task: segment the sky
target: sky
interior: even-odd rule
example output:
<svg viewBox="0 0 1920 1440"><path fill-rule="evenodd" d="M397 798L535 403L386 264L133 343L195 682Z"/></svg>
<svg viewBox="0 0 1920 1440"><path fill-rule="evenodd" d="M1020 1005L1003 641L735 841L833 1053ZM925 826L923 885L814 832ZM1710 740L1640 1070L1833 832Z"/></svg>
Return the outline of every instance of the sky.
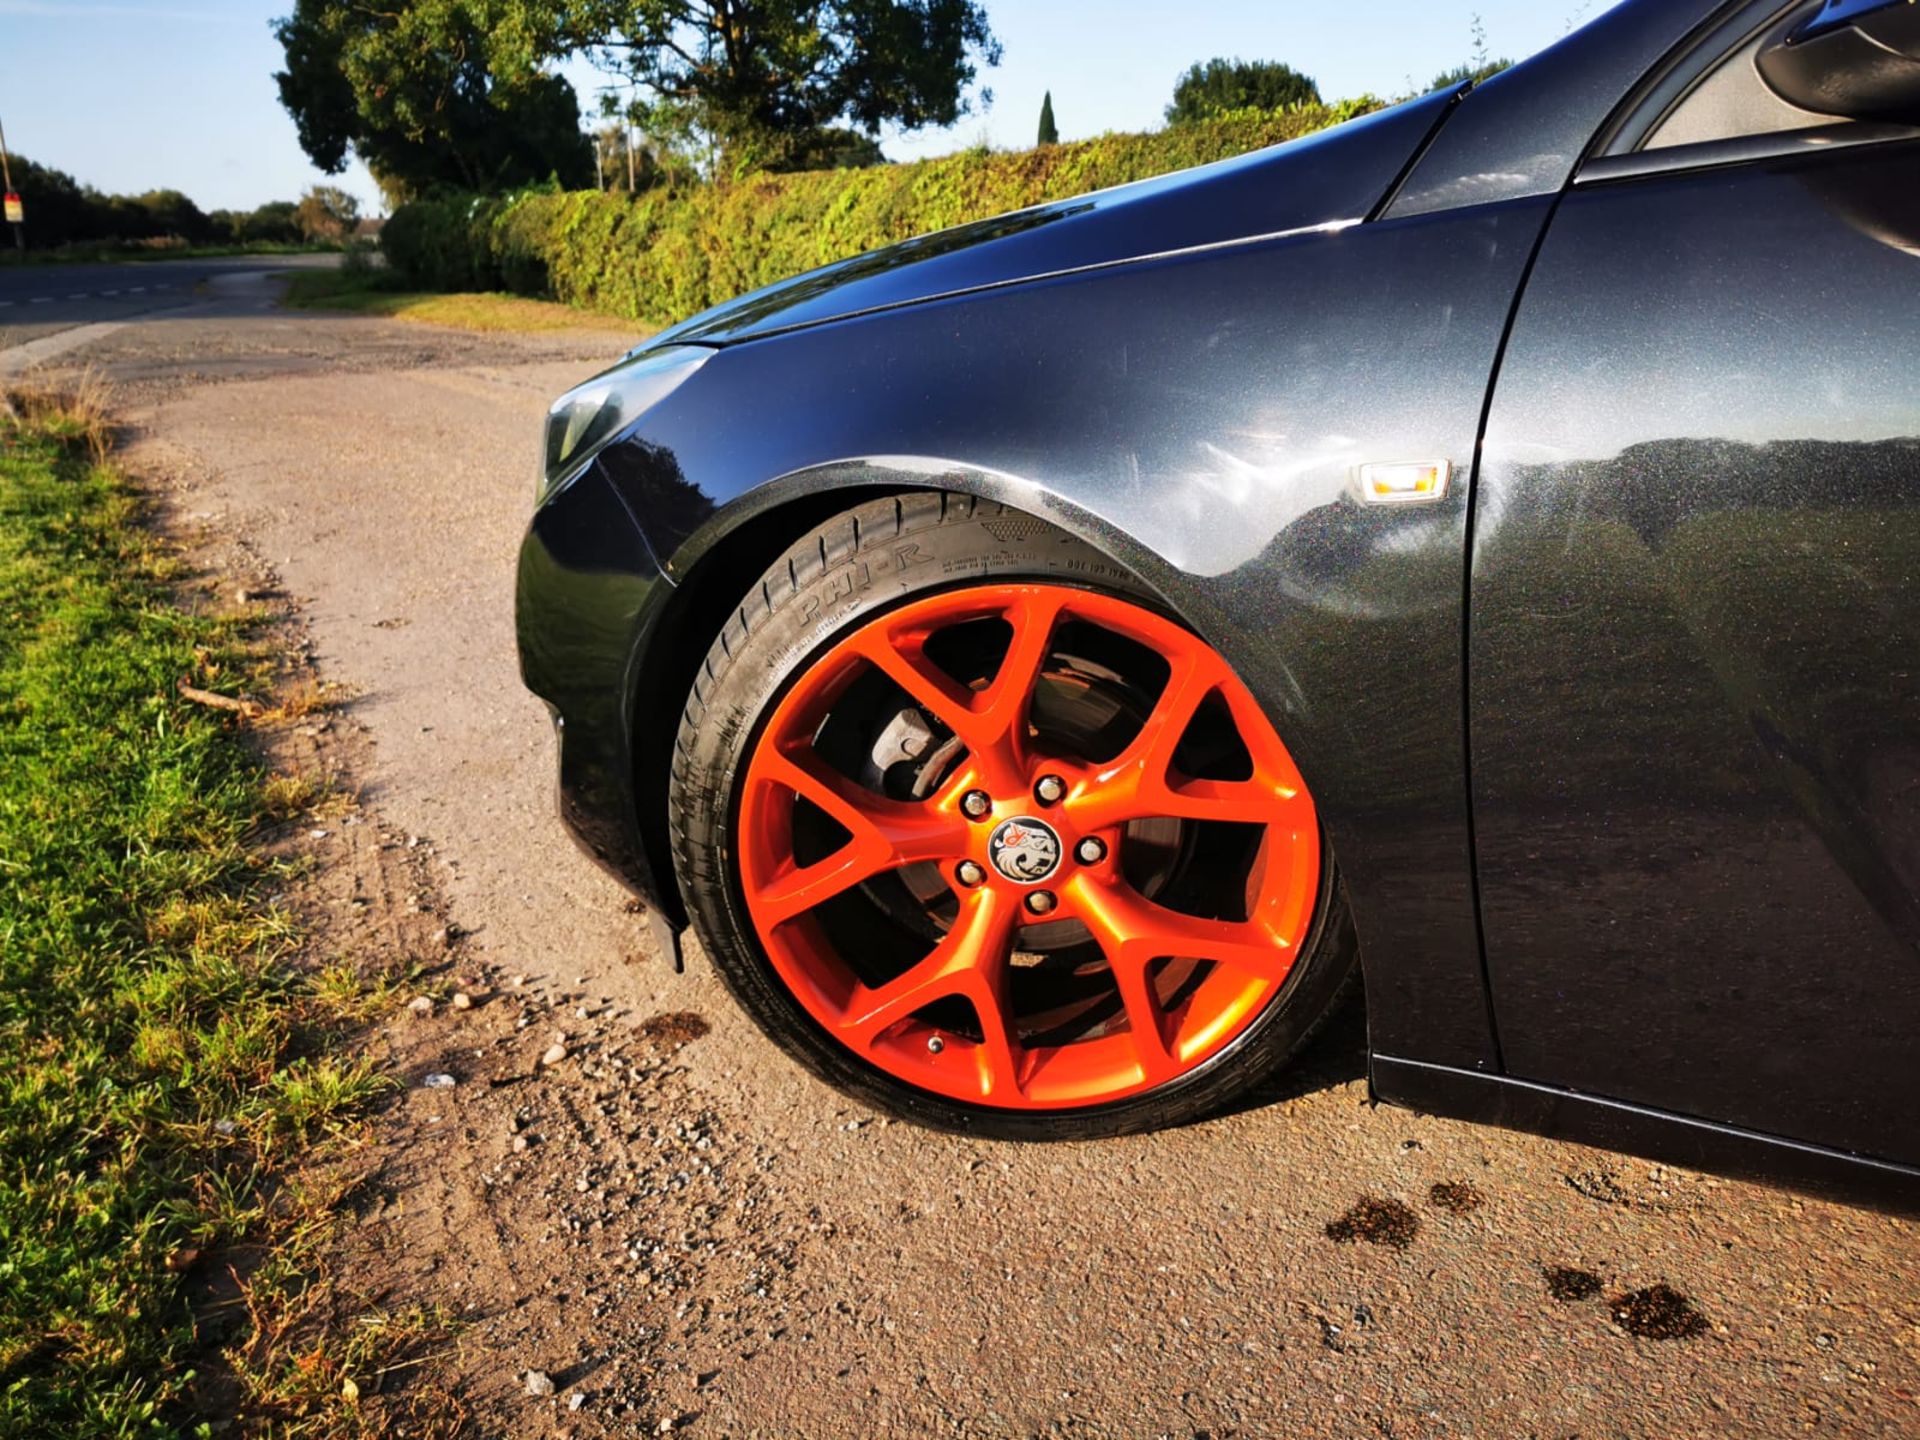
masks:
<svg viewBox="0 0 1920 1440"><path fill-rule="evenodd" d="M272 80L283 59L269 22L291 9L291 0L0 0L0 121L9 147L110 193L179 188L204 208L251 208L272 199L292 199L313 183L340 183L371 213L380 208L377 186L356 162L343 177L324 177L305 157ZM1043 93L1051 89L1062 139L1157 127L1179 74L1191 63L1219 55L1282 60L1314 77L1329 100L1367 92L1393 94L1422 89L1435 73L1469 59L1473 17L1481 16L1490 53L1519 59L1551 43L1611 0L1118 0L983 0L991 24L1004 45L1003 63L982 76L995 101L946 130L882 136L888 157L903 160L942 154L980 142L1009 149L1033 144ZM597 71L579 62L565 68L589 117L597 112Z"/></svg>

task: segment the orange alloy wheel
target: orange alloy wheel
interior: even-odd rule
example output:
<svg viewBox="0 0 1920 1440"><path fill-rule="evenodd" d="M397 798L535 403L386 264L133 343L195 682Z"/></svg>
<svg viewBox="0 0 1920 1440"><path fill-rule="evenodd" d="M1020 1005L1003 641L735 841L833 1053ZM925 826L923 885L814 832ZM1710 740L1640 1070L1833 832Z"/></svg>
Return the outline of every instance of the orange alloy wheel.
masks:
<svg viewBox="0 0 1920 1440"><path fill-rule="evenodd" d="M1313 803L1290 755L1247 690L1211 646L1161 614L1109 595L1047 583L1002 583L938 592L858 625L799 672L751 749L738 795L739 876L752 925L778 978L824 1031L859 1058L898 1080L956 1101L1013 1111L1097 1106L1160 1088L1218 1056L1275 999L1302 953L1322 882L1321 842ZM856 747L835 741L836 715L879 696L887 727L868 720Z"/></svg>

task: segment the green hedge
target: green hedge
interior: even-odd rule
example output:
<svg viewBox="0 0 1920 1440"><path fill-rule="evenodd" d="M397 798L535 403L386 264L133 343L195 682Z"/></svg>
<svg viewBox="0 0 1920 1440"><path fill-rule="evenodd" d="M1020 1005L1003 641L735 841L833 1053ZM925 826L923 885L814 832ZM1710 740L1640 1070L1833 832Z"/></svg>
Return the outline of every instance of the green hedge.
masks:
<svg viewBox="0 0 1920 1440"><path fill-rule="evenodd" d="M1007 154L977 151L912 164L779 175L630 196L619 192L531 192L505 197L446 196L402 205L383 230L382 248L407 284L439 290L506 290L552 298L652 325L669 324L760 286L918 234L1238 155L1305 135L1379 107L1373 100L1233 115L1147 134L1125 134Z"/></svg>

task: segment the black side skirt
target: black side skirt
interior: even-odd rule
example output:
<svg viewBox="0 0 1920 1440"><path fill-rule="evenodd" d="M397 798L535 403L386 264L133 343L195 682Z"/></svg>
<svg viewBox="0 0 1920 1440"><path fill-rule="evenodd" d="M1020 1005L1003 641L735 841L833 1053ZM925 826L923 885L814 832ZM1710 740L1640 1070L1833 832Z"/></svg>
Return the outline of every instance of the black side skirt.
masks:
<svg viewBox="0 0 1920 1440"><path fill-rule="evenodd" d="M1638 1155L1668 1163L1782 1185L1825 1197L1904 1214L1920 1214L1920 1169L1534 1083L1377 1054L1371 1058L1370 1082L1377 1099L1433 1114L1469 1120Z"/></svg>

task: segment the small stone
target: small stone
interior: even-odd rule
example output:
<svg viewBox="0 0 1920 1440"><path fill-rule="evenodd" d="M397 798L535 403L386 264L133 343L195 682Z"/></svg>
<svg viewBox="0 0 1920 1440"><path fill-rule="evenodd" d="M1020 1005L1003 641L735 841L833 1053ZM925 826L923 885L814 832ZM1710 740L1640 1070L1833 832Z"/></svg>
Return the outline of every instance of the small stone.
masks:
<svg viewBox="0 0 1920 1440"><path fill-rule="evenodd" d="M674 1417L663 1417L659 1422L655 1433L662 1435L669 1434L675 1427L676 1422Z"/></svg>
<svg viewBox="0 0 1920 1440"><path fill-rule="evenodd" d="M523 1153L530 1147L530 1141L526 1135L516 1135L512 1142L512 1148L515 1153Z"/></svg>
<svg viewBox="0 0 1920 1440"><path fill-rule="evenodd" d="M439 1089L455 1087L458 1082L453 1075L443 1072L435 1072L425 1076L422 1083L425 1088Z"/></svg>
<svg viewBox="0 0 1920 1440"><path fill-rule="evenodd" d="M565 1045L561 1043L554 1043L541 1057L540 1065L549 1067L558 1065L568 1058L568 1051Z"/></svg>
<svg viewBox="0 0 1920 1440"><path fill-rule="evenodd" d="M241 605L246 605L251 603L254 597L249 589L243 587L235 590L235 602Z"/></svg>
<svg viewBox="0 0 1920 1440"><path fill-rule="evenodd" d="M576 1391L567 1396L567 1407L569 1411L579 1411L587 1401L584 1393Z"/></svg>
<svg viewBox="0 0 1920 1440"><path fill-rule="evenodd" d="M472 1008L473 1000L469 994L463 991L455 994L451 1001L452 1008L464 1011Z"/></svg>
<svg viewBox="0 0 1920 1440"><path fill-rule="evenodd" d="M413 849L417 848L423 843L420 836L415 835L408 838L406 842L407 849Z"/></svg>
<svg viewBox="0 0 1920 1440"><path fill-rule="evenodd" d="M434 1001L429 997L421 994L410 1001L407 1008L415 1015L424 1017L432 1015L434 1008Z"/></svg>
<svg viewBox="0 0 1920 1440"><path fill-rule="evenodd" d="M331 832L323 828L317 828L310 831L310 838L318 840L328 838Z"/></svg>
<svg viewBox="0 0 1920 1440"><path fill-rule="evenodd" d="M235 1133L238 1127L235 1121L223 1118L212 1123L216 1132L224 1136L229 1136Z"/></svg>
<svg viewBox="0 0 1920 1440"><path fill-rule="evenodd" d="M453 927L443 927L434 934L434 943L442 948L449 948L454 944L457 937Z"/></svg>
<svg viewBox="0 0 1920 1440"><path fill-rule="evenodd" d="M575 1008L575 1017L581 1019L587 1019L591 1017L591 1009L587 1006L583 1005Z"/></svg>
<svg viewBox="0 0 1920 1440"><path fill-rule="evenodd" d="M509 984L516 989L524 987L527 982L527 976L523 974L516 974L510 977Z"/></svg>
<svg viewBox="0 0 1920 1440"><path fill-rule="evenodd" d="M536 1370L528 1370L525 1377L525 1392L528 1396L539 1397L553 1396L556 1388L551 1378L544 1372Z"/></svg>

